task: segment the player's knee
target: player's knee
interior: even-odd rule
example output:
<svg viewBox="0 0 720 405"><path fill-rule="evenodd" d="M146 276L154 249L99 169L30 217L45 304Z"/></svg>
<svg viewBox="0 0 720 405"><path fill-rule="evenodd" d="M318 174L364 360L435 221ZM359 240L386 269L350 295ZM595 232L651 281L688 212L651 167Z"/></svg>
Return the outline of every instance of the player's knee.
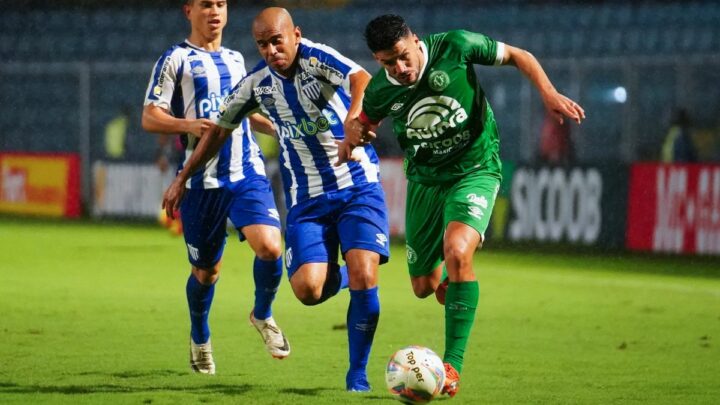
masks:
<svg viewBox="0 0 720 405"><path fill-rule="evenodd" d="M279 240L277 241L268 241L264 243L259 247L255 253L257 257L261 260L266 261L270 261L277 260L281 256L282 252L281 246Z"/></svg>
<svg viewBox="0 0 720 405"><path fill-rule="evenodd" d="M421 278L416 278L418 279L413 279L412 284L413 291L417 298L425 298L434 293L434 289L432 287L425 279Z"/></svg>
<svg viewBox="0 0 720 405"><path fill-rule="evenodd" d="M321 302L322 294L322 290L317 289L310 286L293 286L293 291L297 299L303 304L307 306L311 306L319 304Z"/></svg>
<svg viewBox="0 0 720 405"><path fill-rule="evenodd" d="M349 285L351 289L356 290L362 290L371 288L375 287L377 278L375 272L371 269L367 269L362 271L348 271L349 281Z"/></svg>
<svg viewBox="0 0 720 405"><path fill-rule="evenodd" d="M473 251L469 251L469 247L465 244L447 244L444 248L444 257L447 264L452 267L458 268L466 266L470 264L472 260Z"/></svg>
<svg viewBox="0 0 720 405"><path fill-rule="evenodd" d="M209 285L214 284L217 280L219 276L219 264L209 268L200 268L193 266L192 272L194 276L198 282L204 285Z"/></svg>

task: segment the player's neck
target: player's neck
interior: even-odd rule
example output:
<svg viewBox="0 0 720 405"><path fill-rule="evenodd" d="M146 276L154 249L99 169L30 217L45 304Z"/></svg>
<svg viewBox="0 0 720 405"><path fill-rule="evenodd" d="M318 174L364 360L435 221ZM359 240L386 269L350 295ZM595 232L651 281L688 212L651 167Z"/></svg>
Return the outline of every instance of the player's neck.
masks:
<svg viewBox="0 0 720 405"><path fill-rule="evenodd" d="M202 36L198 33L193 32L188 38L187 41L191 44L197 47L205 50L211 52L216 52L221 48L222 36L221 34L214 38L210 38Z"/></svg>

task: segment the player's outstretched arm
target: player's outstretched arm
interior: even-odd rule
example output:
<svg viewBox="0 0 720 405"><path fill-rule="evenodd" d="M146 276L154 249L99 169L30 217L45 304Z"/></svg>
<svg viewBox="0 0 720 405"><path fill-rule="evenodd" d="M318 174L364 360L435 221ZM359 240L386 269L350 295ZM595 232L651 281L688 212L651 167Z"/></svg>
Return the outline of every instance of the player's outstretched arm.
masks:
<svg viewBox="0 0 720 405"><path fill-rule="evenodd" d="M562 124L564 117L570 118L579 124L585 117L585 113L582 107L574 101L557 91L551 82L538 61L532 54L525 50L505 44L505 54L503 58L503 64L509 64L518 68L533 84L538 89L540 93L546 108L552 115L556 119Z"/></svg>
<svg viewBox="0 0 720 405"><path fill-rule="evenodd" d="M364 70L360 70L349 76L351 92L351 103L344 124L344 140L338 143L338 160L334 166L338 166L350 160L355 160L352 156L352 152L356 146L360 146L368 144L376 138L375 130L377 126L372 126L360 120L362 109L362 103L365 90L372 77Z"/></svg>
<svg viewBox="0 0 720 405"><path fill-rule="evenodd" d="M174 218L174 212L178 210L185 191L185 183L196 170L206 164L211 158L217 154L224 143L228 138L233 130L220 127L212 123L210 128L200 140L192 154L185 163L184 167L176 177L173 182L164 193L162 208L166 210L167 217Z"/></svg>
<svg viewBox="0 0 720 405"><path fill-rule="evenodd" d="M143 108L142 119L142 126L145 131L158 134L175 134L190 133L197 137L201 137L203 133L207 131L209 127L213 124L211 120L203 118L197 119L190 119L176 118L171 115L164 109L150 103Z"/></svg>
<svg viewBox="0 0 720 405"><path fill-rule="evenodd" d="M267 136L276 137L276 133L272 121L271 121L260 113L252 113L248 118L250 122L251 128L254 133L262 134Z"/></svg>
<svg viewBox="0 0 720 405"><path fill-rule="evenodd" d="M360 116L346 121L344 127L345 137L342 141L338 141L338 159L334 166L338 166L350 160L357 160L351 155L356 146L363 146L368 144L376 138L376 132L377 126L362 120Z"/></svg>

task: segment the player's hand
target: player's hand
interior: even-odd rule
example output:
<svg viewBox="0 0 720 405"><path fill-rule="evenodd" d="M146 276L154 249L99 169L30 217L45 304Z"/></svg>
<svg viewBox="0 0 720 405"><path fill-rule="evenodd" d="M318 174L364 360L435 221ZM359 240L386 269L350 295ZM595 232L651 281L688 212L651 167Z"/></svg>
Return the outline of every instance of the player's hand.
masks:
<svg viewBox="0 0 720 405"><path fill-rule="evenodd" d="M371 126L363 124L357 117L347 119L344 123L345 140L350 144L354 146L363 146L371 143L376 138L376 134L372 130Z"/></svg>
<svg viewBox="0 0 720 405"><path fill-rule="evenodd" d="M339 166L349 161L360 161L360 158L353 156L353 152L356 146L351 144L347 139L340 141L336 141L338 148L338 159L333 166Z"/></svg>
<svg viewBox="0 0 720 405"><path fill-rule="evenodd" d="M166 210L165 211L168 218L175 219L175 214L179 209L185 190L185 181L178 176L168 188L165 192L163 196L162 209Z"/></svg>
<svg viewBox="0 0 720 405"><path fill-rule="evenodd" d="M583 108L577 103L564 95L557 92L555 92L543 98L546 107L552 116L561 124L563 123L565 117L569 118L579 124L585 119L585 113Z"/></svg>
<svg viewBox="0 0 720 405"><path fill-rule="evenodd" d="M199 119L191 120L188 132L199 138L200 138L211 128L215 125L211 120L204 118Z"/></svg>
<svg viewBox="0 0 720 405"><path fill-rule="evenodd" d="M336 167L351 160L354 161L360 161L360 158L353 156L353 150L358 146L364 146L369 144L377 137L375 132L373 132L371 126L363 124L357 117L349 118L345 121L344 126L345 138L341 141L336 141L338 148L338 160L335 164Z"/></svg>

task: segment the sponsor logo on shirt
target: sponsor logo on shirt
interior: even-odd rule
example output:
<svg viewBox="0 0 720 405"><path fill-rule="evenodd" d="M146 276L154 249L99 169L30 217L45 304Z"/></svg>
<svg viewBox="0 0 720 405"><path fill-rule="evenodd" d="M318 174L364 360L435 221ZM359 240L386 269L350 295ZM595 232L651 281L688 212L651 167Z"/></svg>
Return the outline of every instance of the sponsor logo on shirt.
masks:
<svg viewBox="0 0 720 405"><path fill-rule="evenodd" d="M341 80L344 79L344 75L338 70L331 66L324 63L313 56L308 59L310 67L316 68L317 70L325 72L330 76L333 76Z"/></svg>
<svg viewBox="0 0 720 405"><path fill-rule="evenodd" d="M420 153L431 154L430 159L441 159L445 156L454 152L467 145L472 137L469 130L458 131L453 136L444 136L448 131L452 131L461 126L468 118L468 113L457 100L446 96L432 96L424 98L413 105L407 117L406 136L409 141L417 140L422 141L413 145L415 156Z"/></svg>
<svg viewBox="0 0 720 405"><path fill-rule="evenodd" d="M279 137L284 138L297 139L308 136L314 136L322 132L328 131L332 126L342 123L333 111L326 109L322 110L323 115L314 120L303 117L296 124L285 122L279 128Z"/></svg>
<svg viewBox="0 0 720 405"><path fill-rule="evenodd" d="M471 193L466 196L470 202L483 208L483 209L487 209L488 205L488 202L485 196L478 196L474 193Z"/></svg>
<svg viewBox="0 0 720 405"><path fill-rule="evenodd" d="M223 101L227 95L223 94L209 93L208 98L200 100L198 104L199 110L201 117L209 117L211 113L216 112L221 112L221 107L223 107Z"/></svg>

